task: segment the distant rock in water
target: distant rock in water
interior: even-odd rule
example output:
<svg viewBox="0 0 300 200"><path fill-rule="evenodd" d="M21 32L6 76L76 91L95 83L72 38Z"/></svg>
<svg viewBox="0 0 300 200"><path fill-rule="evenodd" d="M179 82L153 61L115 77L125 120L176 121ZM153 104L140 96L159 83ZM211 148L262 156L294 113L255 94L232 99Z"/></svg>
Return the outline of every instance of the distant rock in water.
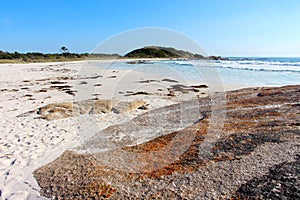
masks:
<svg viewBox="0 0 300 200"><path fill-rule="evenodd" d="M127 64L153 64L151 62L144 60L139 60L135 61L136 60L132 61L128 61Z"/></svg>
<svg viewBox="0 0 300 200"><path fill-rule="evenodd" d="M209 60L229 60L229 58L224 58L220 56L210 56L206 58Z"/></svg>

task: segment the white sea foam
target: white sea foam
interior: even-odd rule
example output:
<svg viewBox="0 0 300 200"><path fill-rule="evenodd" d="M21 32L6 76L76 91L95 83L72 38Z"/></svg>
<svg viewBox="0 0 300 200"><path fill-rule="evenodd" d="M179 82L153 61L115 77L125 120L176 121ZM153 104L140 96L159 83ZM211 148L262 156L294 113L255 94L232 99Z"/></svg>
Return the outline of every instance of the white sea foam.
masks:
<svg viewBox="0 0 300 200"><path fill-rule="evenodd" d="M245 70L266 71L277 71L296 72L300 72L300 62L283 62L273 61L275 62L265 61L249 60L245 61L241 60L242 61L230 60L221 60L223 61L218 60L216 61L208 61L206 62L206 66L212 67L223 68L238 69ZM204 61L182 61L178 60L180 61L163 61L162 63L166 64L175 65L185 65L190 66L193 64L191 63L196 63L201 62L202 65Z"/></svg>
<svg viewBox="0 0 300 200"><path fill-rule="evenodd" d="M246 70L265 71L272 71L291 72L300 72L300 62L275 62L255 61L220 61L214 62L214 61L209 63L210 66L217 67L226 68L239 69Z"/></svg>

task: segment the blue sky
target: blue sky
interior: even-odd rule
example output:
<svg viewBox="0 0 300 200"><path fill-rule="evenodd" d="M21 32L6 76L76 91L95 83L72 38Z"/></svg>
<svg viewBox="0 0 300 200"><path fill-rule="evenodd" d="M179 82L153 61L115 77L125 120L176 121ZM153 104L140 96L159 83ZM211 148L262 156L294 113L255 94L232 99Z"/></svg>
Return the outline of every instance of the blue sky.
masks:
<svg viewBox="0 0 300 200"><path fill-rule="evenodd" d="M99 44L108 38L121 32L137 28L150 27L158 27L170 29L181 32L199 43L208 54L226 56L289 56L300 57L300 1L296 0L208 0L153 0L149 1L135 0L69 0L19 0L12 0L6 1L2 0L0 7L0 50L24 52L58 52L61 46L67 46L71 52L89 52Z"/></svg>

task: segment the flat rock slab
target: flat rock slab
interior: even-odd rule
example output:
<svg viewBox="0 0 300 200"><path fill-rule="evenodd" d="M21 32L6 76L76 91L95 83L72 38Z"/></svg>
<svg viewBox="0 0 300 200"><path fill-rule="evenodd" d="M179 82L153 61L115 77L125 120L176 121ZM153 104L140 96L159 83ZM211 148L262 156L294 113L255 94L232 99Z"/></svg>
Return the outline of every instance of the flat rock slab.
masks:
<svg viewBox="0 0 300 200"><path fill-rule="evenodd" d="M109 127L96 135L76 150L67 151L54 161L34 171L34 175L41 188L41 194L46 197L57 199L198 199L299 199L299 188L300 122L299 118L300 110L300 85L271 88L248 88L226 93L226 102L214 102L214 98L202 98L197 100L197 104L193 101L170 106L141 115L125 124ZM162 124L156 121L157 130L162 126L170 130L158 135L140 144L135 145L136 140L126 140L125 136L118 140L108 142L115 144L114 148L101 152L101 148L104 148L102 134L115 134L120 133L124 134L133 130L140 132L149 130L146 125L152 127L156 124L151 119L161 119ZM178 120L176 111L184 111L182 115L184 119ZM218 138L210 133L219 133ZM223 116L227 113L223 119L215 116ZM201 150L208 150L205 154Z"/></svg>
<svg viewBox="0 0 300 200"><path fill-rule="evenodd" d="M97 114L113 112L120 114L125 114L123 113L129 112L136 109L147 109L147 103L142 100L137 100L133 101L125 102L114 100L81 100L83 101L71 102L53 103L39 108L36 110L30 111L19 116L27 115L33 113L40 115L39 118L45 119L50 121L53 120L67 118L87 114Z"/></svg>

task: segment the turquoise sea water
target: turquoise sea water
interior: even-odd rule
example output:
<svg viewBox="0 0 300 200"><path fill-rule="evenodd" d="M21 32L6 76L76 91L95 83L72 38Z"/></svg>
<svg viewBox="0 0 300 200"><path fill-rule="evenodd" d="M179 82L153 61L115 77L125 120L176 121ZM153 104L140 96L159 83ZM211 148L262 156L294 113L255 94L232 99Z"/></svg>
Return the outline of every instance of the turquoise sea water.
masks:
<svg viewBox="0 0 300 200"><path fill-rule="evenodd" d="M300 58L240 58L235 57L225 61L200 61L178 60L175 61L171 60L152 61L142 64L130 64L123 62L116 62L111 65L110 68L117 69L130 69L143 72L159 74L175 78L182 78L188 80L196 80L206 82L211 82L228 84L256 86L278 86L296 84L300 84Z"/></svg>

